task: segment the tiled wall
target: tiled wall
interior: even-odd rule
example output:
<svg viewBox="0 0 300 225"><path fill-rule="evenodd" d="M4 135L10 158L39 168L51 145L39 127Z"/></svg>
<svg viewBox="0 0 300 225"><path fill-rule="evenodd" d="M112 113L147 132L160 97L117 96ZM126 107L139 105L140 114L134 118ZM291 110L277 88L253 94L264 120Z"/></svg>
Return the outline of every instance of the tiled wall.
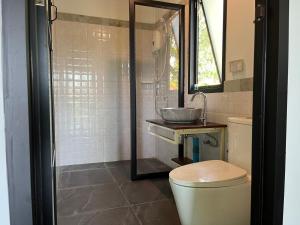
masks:
<svg viewBox="0 0 300 225"><path fill-rule="evenodd" d="M227 117L241 116L252 117L252 103L253 91L248 92L232 92L216 93L208 94L208 100L207 98L208 104L208 120L212 122L227 123ZM188 106L197 107L202 106L202 99L197 97L195 98L194 102L190 102L191 95L186 95L186 103Z"/></svg>
<svg viewBox="0 0 300 225"><path fill-rule="evenodd" d="M58 165L66 165L130 159L130 137L129 62L128 27L104 26L104 25L65 21L57 20L54 29L54 81L55 101L57 161ZM152 52L152 30L139 30L137 35L140 48L137 48L137 67L138 145L138 157L147 158L156 156L170 165L170 158L175 157L177 153L177 148L156 139L148 134L147 127L145 120L155 118L154 95L154 84L152 83L155 72L154 68L160 68L155 63ZM210 121L226 123L229 116L252 116L252 92L240 92L230 93L222 93L208 94L208 117ZM168 106L177 106L177 92L167 92L169 102ZM197 97L194 103L188 103L191 96L186 94L186 106L201 106L201 99Z"/></svg>
<svg viewBox="0 0 300 225"><path fill-rule="evenodd" d="M155 112L155 89L157 84L158 86L158 95L157 100L158 110L163 107L178 107L178 90L170 90L169 85L169 59L167 53L167 59L165 53L166 49L166 45L164 44L161 50L154 55L152 51L152 31L146 30L138 30L137 33L136 49L137 53L137 76L136 78L137 88L137 152L139 158L148 158L155 157L168 165L172 166L171 158L177 157L177 146L168 143L160 140L160 139L149 134L148 129L147 119L161 119ZM161 77L159 84L155 83L155 76ZM175 152L175 154L169 155L170 152ZM165 75L161 75L163 70Z"/></svg>
<svg viewBox="0 0 300 225"><path fill-rule="evenodd" d="M55 112L57 158L57 165L68 165L110 161L125 160L130 159L130 103L129 62L128 27L120 27L78 22L58 20L54 27L54 78ZM155 98L154 79L157 65L152 53L152 30L137 29L137 75L136 79L137 85L137 130L138 158L150 158L156 156L158 144L156 139L148 133L146 120L156 118L154 102ZM177 103L177 93L167 92L170 106Z"/></svg>
<svg viewBox="0 0 300 225"><path fill-rule="evenodd" d="M64 165L111 161L122 159L128 159L130 155L130 133L129 74L129 65L128 28L107 26L76 22L58 21L55 22L54 31L54 81L56 133L57 161L58 165Z"/></svg>
<svg viewBox="0 0 300 225"><path fill-rule="evenodd" d="M137 154L139 158L150 158L155 156L155 138L148 133L146 120L155 118L154 95L154 82L153 84L155 73L155 61L153 57L152 50L152 39L153 31L139 29L136 33L136 97L137 103L136 107L137 113Z"/></svg>
<svg viewBox="0 0 300 225"><path fill-rule="evenodd" d="M252 117L252 109L253 91L247 92L233 92L215 93L207 94L208 108L208 121L213 122L227 124L229 117L238 117L242 116L247 117ZM203 144L200 146L201 150L201 160L211 160L219 158L219 147L213 147L209 145ZM186 95L186 105L190 107L203 107L203 102L200 97L196 97L194 101L190 102L191 95ZM190 139L189 141L187 150L189 157L192 157L192 144ZM226 131L225 148L226 152L225 157L227 160L227 153L228 145L227 147L228 140ZM205 136L201 136L206 140L212 140ZM219 139L220 138L218 134L215 134L215 137Z"/></svg>

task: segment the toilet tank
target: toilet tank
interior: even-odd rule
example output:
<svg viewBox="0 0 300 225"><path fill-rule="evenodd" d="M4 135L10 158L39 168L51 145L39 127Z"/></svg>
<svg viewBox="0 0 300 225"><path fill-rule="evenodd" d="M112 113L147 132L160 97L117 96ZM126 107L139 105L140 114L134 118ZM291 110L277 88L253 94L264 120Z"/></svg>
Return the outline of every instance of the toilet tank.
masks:
<svg viewBox="0 0 300 225"><path fill-rule="evenodd" d="M252 147L252 118L240 117L232 117L228 119L228 162L247 170L248 174L251 175L251 169Z"/></svg>

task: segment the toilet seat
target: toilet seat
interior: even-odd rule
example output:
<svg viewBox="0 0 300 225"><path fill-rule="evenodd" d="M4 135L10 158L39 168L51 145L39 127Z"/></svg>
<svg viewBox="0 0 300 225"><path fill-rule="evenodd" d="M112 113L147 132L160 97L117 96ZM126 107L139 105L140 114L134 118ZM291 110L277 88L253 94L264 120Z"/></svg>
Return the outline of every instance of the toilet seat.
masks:
<svg viewBox="0 0 300 225"><path fill-rule="evenodd" d="M250 180L248 179L246 170L240 168L236 166L226 162L219 160L210 160L212 161L207 161L196 163L191 164L177 168L170 172L169 177L170 181L177 185L189 187L200 188L216 188L233 186L238 185L245 183Z"/></svg>

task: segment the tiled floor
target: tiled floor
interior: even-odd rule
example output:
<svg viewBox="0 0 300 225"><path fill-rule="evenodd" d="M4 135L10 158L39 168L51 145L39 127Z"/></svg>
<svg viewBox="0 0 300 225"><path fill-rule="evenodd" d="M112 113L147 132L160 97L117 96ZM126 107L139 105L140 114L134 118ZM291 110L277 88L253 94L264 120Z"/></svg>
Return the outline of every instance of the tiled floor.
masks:
<svg viewBox="0 0 300 225"><path fill-rule="evenodd" d="M57 198L57 203L58 225L180 225L179 219L175 204L169 184L168 179L156 179L137 181L132 182L129 177L130 171L130 161L121 161L117 162L62 167L58 183ZM139 171L149 170L154 171L168 169L165 165L154 159L139 160Z"/></svg>

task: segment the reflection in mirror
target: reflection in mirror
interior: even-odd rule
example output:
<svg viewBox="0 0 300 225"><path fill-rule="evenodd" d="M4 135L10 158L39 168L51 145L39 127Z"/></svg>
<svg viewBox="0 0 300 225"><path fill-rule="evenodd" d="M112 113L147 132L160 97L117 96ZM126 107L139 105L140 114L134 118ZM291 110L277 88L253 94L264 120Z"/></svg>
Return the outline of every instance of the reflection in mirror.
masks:
<svg viewBox="0 0 300 225"><path fill-rule="evenodd" d="M148 124L147 120L155 120L161 118L161 109L182 107L184 98L183 91L183 62L184 42L184 24L183 5L165 4L154 2L134 1L134 10L131 9L132 16L130 34L134 38L131 42L131 71L131 85L132 96L135 96L135 102L130 104L135 114L134 125L136 130L132 147L133 156L132 159L132 168L133 178L144 176L153 176L153 174L168 174L173 164L172 158L177 157L178 151L178 146L160 139L148 131Z"/></svg>
<svg viewBox="0 0 300 225"><path fill-rule="evenodd" d="M248 91L252 90L253 84L254 36L254 26L253 22L254 16L254 0L243 1L237 0L190 0L190 62L189 93L193 93L198 91L209 92L234 91Z"/></svg>

